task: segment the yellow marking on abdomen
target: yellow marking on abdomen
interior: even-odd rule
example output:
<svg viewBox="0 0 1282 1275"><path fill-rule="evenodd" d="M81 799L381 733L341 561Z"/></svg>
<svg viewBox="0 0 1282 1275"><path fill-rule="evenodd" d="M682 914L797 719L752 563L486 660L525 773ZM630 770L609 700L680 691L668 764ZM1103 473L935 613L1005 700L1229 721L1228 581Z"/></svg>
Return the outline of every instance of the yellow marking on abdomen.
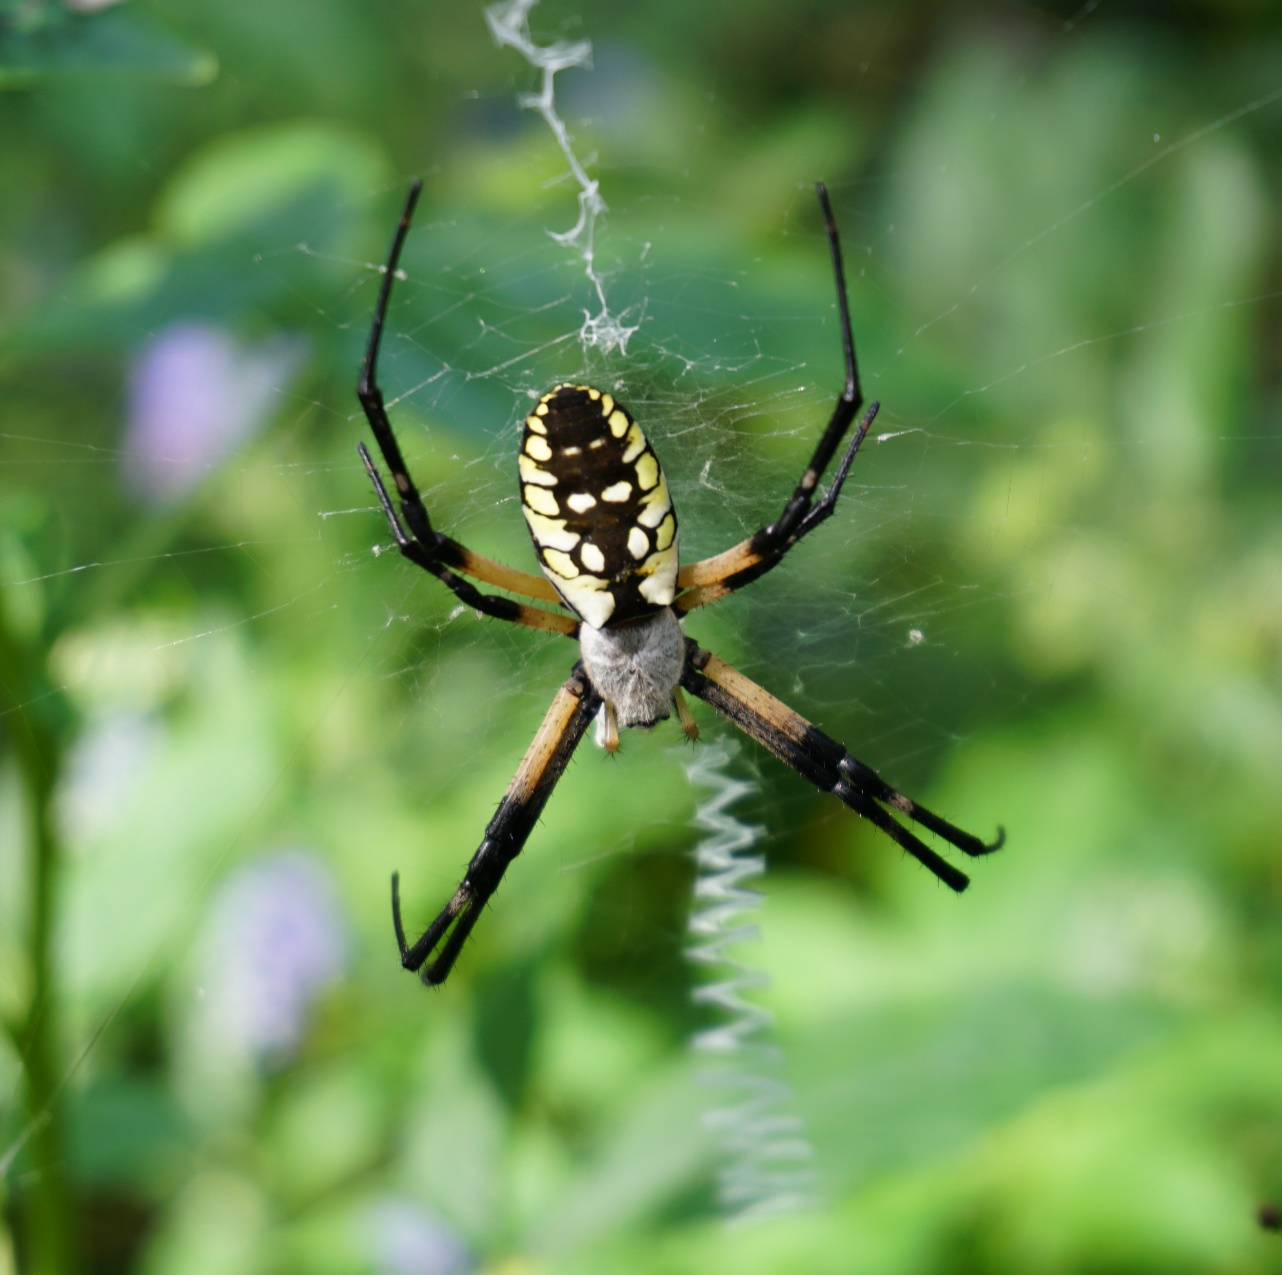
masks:
<svg viewBox="0 0 1282 1275"><path fill-rule="evenodd" d="M568 555L558 550L543 547L543 559L547 566L557 575L565 579L574 579L580 575L579 568Z"/></svg>
<svg viewBox="0 0 1282 1275"><path fill-rule="evenodd" d="M523 453L518 456L518 471L523 482L536 484L541 486L550 487L557 485L557 479L555 475L537 465L530 457Z"/></svg>
<svg viewBox="0 0 1282 1275"><path fill-rule="evenodd" d="M550 517L556 517L561 513L560 508L554 496L546 489L540 486L528 485L524 488L524 503L530 509Z"/></svg>

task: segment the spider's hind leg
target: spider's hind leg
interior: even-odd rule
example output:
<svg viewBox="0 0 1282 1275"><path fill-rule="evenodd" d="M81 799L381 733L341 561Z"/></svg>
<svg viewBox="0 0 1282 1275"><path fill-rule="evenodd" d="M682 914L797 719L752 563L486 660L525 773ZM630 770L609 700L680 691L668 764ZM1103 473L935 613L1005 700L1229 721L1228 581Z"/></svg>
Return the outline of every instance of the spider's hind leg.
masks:
<svg viewBox="0 0 1282 1275"><path fill-rule="evenodd" d="M444 980L476 920L485 899L480 898L474 887L465 879L450 901L412 947L406 942L399 897L399 873L392 874L392 902L393 920L403 968L415 972L421 970L424 983L435 984ZM435 961L427 966L427 959L453 925L454 929L446 946Z"/></svg>
<svg viewBox="0 0 1282 1275"><path fill-rule="evenodd" d="M559 690L467 868L466 874L448 904L412 945L407 942L400 910L398 874L392 877L393 920L403 967L413 971L421 970L423 982L435 985L446 980L482 909L498 887L509 864L520 853L577 746L602 703L577 665L574 673Z"/></svg>
<svg viewBox="0 0 1282 1275"><path fill-rule="evenodd" d="M893 817L889 810L898 811L973 858L998 850L1004 842L1004 833L1000 828L995 841L987 843L905 797L864 764L851 756L842 746L735 669L691 642L682 685L728 718L733 723L822 790L830 792L850 809L866 818L952 890L960 892L968 886L970 878L939 855Z"/></svg>

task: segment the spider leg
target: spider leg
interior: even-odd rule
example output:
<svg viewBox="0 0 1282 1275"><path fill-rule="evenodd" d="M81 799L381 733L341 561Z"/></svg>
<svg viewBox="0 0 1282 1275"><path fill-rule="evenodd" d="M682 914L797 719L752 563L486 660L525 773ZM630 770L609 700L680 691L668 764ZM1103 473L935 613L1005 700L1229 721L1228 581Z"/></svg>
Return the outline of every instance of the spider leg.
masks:
<svg viewBox="0 0 1282 1275"><path fill-rule="evenodd" d="M788 550L830 515L852 463L880 405L869 403L827 492L815 503L821 479L864 402L859 380L840 242L825 185L817 182L816 189L823 212L836 284L845 366L845 382L828 424L801 478L778 518L727 551L682 568L677 585L686 591L673 604L682 613L708 603L746 585L778 564Z"/></svg>
<svg viewBox="0 0 1282 1275"><path fill-rule="evenodd" d="M715 556L690 565L679 572L678 585L685 590L673 603L674 609L681 614L715 601L745 586L777 565L792 546L831 515L855 457L879 408L879 403L869 404L826 492L805 514L796 532L779 549L763 552L757 544L760 533Z"/></svg>
<svg viewBox="0 0 1282 1275"><path fill-rule="evenodd" d="M399 902L399 874L392 874L393 921L403 968L420 971L425 984L441 984L448 976L482 909L496 890L509 864L521 852L551 793L561 777L575 749L602 705L578 665L559 691L518 768L460 884L448 904L412 946L406 939ZM427 963L439 946L435 961Z"/></svg>
<svg viewBox="0 0 1282 1275"><path fill-rule="evenodd" d="M970 857L980 857L1001 848L1005 833L999 828L996 840L987 843L964 831L890 787L873 770L850 755L843 746L732 667L690 641L681 684L819 788L832 793L849 808L864 816L954 891L963 891L970 879L936 853L891 815L885 806L933 832Z"/></svg>
<svg viewBox="0 0 1282 1275"><path fill-rule="evenodd" d="M530 627L574 637L578 631L578 621L567 614L547 611L497 595L482 593L443 563L438 556L426 549L418 538L407 534L395 510L382 479L366 447L361 443L358 450L371 480L399 551L406 558L436 577L456 594L465 604L486 615Z"/></svg>
<svg viewBox="0 0 1282 1275"><path fill-rule="evenodd" d="M560 603L559 595L545 578L511 568L470 550L432 527L427 509L409 472L387 414L382 392L377 382L377 364L386 315L402 249L422 187L421 179L412 185L396 231L383 276L357 390L358 397L397 492L400 508L410 532L424 553L436 561L488 584L541 601ZM390 505L379 483L384 512ZM363 456L369 469L368 455Z"/></svg>

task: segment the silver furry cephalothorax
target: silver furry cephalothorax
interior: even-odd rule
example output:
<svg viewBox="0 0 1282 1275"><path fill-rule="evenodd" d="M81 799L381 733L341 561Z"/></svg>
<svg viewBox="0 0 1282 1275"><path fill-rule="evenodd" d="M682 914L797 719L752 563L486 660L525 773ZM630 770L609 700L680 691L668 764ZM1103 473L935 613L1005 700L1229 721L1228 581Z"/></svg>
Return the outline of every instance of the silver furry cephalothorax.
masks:
<svg viewBox="0 0 1282 1275"><path fill-rule="evenodd" d="M584 624L580 627L579 640L584 669L596 692L615 708L619 727L651 726L669 717L684 664L685 642L675 613L668 607L633 622L599 629Z"/></svg>

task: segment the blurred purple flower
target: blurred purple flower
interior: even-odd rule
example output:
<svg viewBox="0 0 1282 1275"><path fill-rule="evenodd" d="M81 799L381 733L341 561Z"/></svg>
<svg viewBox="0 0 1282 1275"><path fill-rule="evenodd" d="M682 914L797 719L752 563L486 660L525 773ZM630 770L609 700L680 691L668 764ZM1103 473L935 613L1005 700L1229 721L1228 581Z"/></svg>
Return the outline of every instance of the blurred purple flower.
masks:
<svg viewBox="0 0 1282 1275"><path fill-rule="evenodd" d="M124 474L127 485L150 504L169 504L181 499L213 466L264 425L275 402L301 364L305 346L300 338L281 335L262 343L252 352L242 347L225 329L209 322L181 321L162 330L138 353L129 375Z"/></svg>
<svg viewBox="0 0 1282 1275"><path fill-rule="evenodd" d="M476 1264L462 1239L442 1220L424 1206L407 1197L388 1197L370 1206L362 1216L361 1238L375 1270L380 1275L464 1275L475 1268Z"/></svg>
<svg viewBox="0 0 1282 1275"><path fill-rule="evenodd" d="M307 851L285 850L236 869L223 884L210 915L203 956L201 1035L209 1048L224 1054L279 1065L295 1051L305 1030L307 1016L317 995L338 978L346 964L347 932L334 884L327 868Z"/></svg>

